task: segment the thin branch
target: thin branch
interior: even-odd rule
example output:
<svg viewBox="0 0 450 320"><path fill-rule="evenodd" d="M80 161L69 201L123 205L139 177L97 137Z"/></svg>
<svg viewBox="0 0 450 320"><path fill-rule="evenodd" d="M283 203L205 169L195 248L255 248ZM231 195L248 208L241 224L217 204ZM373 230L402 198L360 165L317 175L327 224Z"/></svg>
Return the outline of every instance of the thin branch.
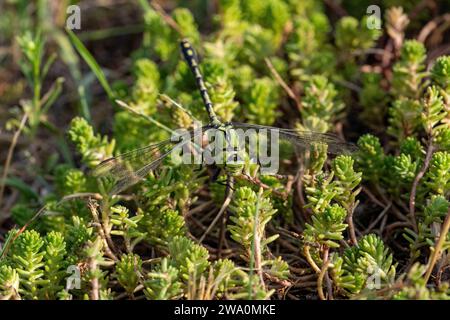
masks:
<svg viewBox="0 0 450 320"><path fill-rule="evenodd" d="M299 98L286 83L281 77L279 73L277 72L269 58L265 58L265 62L271 72L275 78L276 80L288 95L296 104L299 110L301 109L301 104Z"/></svg>
<svg viewBox="0 0 450 320"><path fill-rule="evenodd" d="M275 283L283 287L288 287L292 286L292 282L291 282L288 280L279 279L279 278L267 272L263 272L264 277L268 280L273 283Z"/></svg>
<svg viewBox="0 0 450 320"><path fill-rule="evenodd" d="M334 11L334 13L338 15L338 17L343 17L348 15L347 11L343 8L339 2L334 0L324 0L324 3L328 6Z"/></svg>
<svg viewBox="0 0 450 320"><path fill-rule="evenodd" d="M441 228L439 239L436 244L431 256L431 258L428 264L426 273L424 279L425 279L425 283L427 283L432 272L437 261L440 257L442 253L442 249L445 243L450 226L450 208L449 210L443 224Z"/></svg>
<svg viewBox="0 0 450 320"><path fill-rule="evenodd" d="M236 178L248 181L252 183L265 190L268 190L276 196L285 199L288 197L290 190L284 189L286 190L282 192L264 183L257 178L252 177L246 174L242 174L236 177Z"/></svg>
<svg viewBox="0 0 450 320"><path fill-rule="evenodd" d="M93 274L91 281L91 300L99 300L99 284L98 277L94 275ZM95 270L97 269L97 262L95 258L93 257L91 257L89 263L89 268L92 273L95 274Z"/></svg>
<svg viewBox="0 0 450 320"><path fill-rule="evenodd" d="M328 248L325 248L323 258L323 265L320 271L317 281L317 287L319 298L322 300L326 300L326 298L323 292L323 280L327 272L330 261L328 255Z"/></svg>
<svg viewBox="0 0 450 320"><path fill-rule="evenodd" d="M358 93L360 93L362 89L361 87L349 81L343 80L336 80L336 84L337 83L345 87Z"/></svg>
<svg viewBox="0 0 450 320"><path fill-rule="evenodd" d="M447 21L447 22L450 21L450 13L449 13L442 16L439 16L428 22L422 29L419 34L417 38L417 40L423 43L425 42L425 41L428 37L438 26L440 24Z"/></svg>
<svg viewBox="0 0 450 320"><path fill-rule="evenodd" d="M151 1L150 4L156 12L160 14L160 15L167 24L177 32L181 35L183 35L183 33L180 27L174 19L169 15L165 12L165 11L157 1Z"/></svg>
<svg viewBox="0 0 450 320"><path fill-rule="evenodd" d="M392 232L396 229L404 227L412 227L412 223L410 221L406 222L401 221L397 221L390 224L385 228L385 238L389 238Z"/></svg>
<svg viewBox="0 0 450 320"><path fill-rule="evenodd" d="M310 249L309 245L307 245L305 244L303 248L303 252L305 256L306 259L310 265L316 273L320 273L321 271L321 270L314 261L311 256L310 252L309 248Z"/></svg>
<svg viewBox="0 0 450 320"><path fill-rule="evenodd" d="M227 194L223 204L219 212L208 227L206 231L203 234L197 242L202 243L205 238L209 233L218 221L222 216L228 207L231 201L233 193L233 189L232 186L233 182L233 178L229 177L227 185L227 190L226 192Z"/></svg>
<svg viewBox="0 0 450 320"><path fill-rule="evenodd" d="M333 295L333 291L332 282L329 275L328 271L326 271L325 274L325 278L327 287L328 297L329 300L334 300Z"/></svg>
<svg viewBox="0 0 450 320"><path fill-rule="evenodd" d="M392 205L392 202L388 204L378 216L368 227L366 230L364 230L363 234L368 234L378 223L388 211Z"/></svg>
<svg viewBox="0 0 450 320"><path fill-rule="evenodd" d="M346 218L348 226L348 228L350 239L353 245L357 245L357 241L356 232L353 220L353 215L355 207L353 203L349 209L348 208L348 213Z"/></svg>
<svg viewBox="0 0 450 320"><path fill-rule="evenodd" d="M262 264L261 243L261 236L258 231L257 229L258 229L256 225L257 221L254 221L255 225L253 239L254 237L254 246L253 244L254 250L254 254L255 268L257 271L258 276L260 280L262 287L265 287L265 284L263 276L262 268Z"/></svg>
<svg viewBox="0 0 450 320"><path fill-rule="evenodd" d="M403 221L407 222L411 221L393 204L391 208L393 213L398 219ZM387 198L384 194L383 191L377 183L375 186L375 188L378 193L378 194L382 199L386 205L392 201Z"/></svg>
<svg viewBox="0 0 450 320"><path fill-rule="evenodd" d="M305 199L303 195L303 180L304 172L303 168L300 168L297 174L295 179L296 183L296 190L298 201L300 202L298 207L299 207L301 211L301 215L296 214L297 219L302 223L306 222L312 214L311 210L309 208L305 208L306 203Z"/></svg>
<svg viewBox="0 0 450 320"><path fill-rule="evenodd" d="M425 160L421 169L416 176L413 182L410 194L409 205L409 213L411 221L412 222L414 231L417 233L418 229L415 213L415 201L417 189L419 183L428 168L433 152L434 148L432 144L431 138L430 137L427 150Z"/></svg>
<svg viewBox="0 0 450 320"><path fill-rule="evenodd" d="M362 189L362 190L370 199L373 202L377 205L383 208L386 208L386 204L383 203L378 199L376 197L369 189L363 186Z"/></svg>
<svg viewBox="0 0 450 320"><path fill-rule="evenodd" d="M2 203L6 180L7 176L10 166L12 158L12 156L20 134L24 127L28 118L28 114L26 113L25 113L21 121L19 126L12 139L8 152L4 167L1 181L0 186L0 208Z"/></svg>
<svg viewBox="0 0 450 320"><path fill-rule="evenodd" d="M258 223L259 225L259 210L260 200L264 189L260 187L256 204L255 212L254 216L253 237L251 252L251 262L254 258L254 267L257 271L258 276L262 287L265 288L265 284L263 276L262 267L262 256L261 239L262 235L259 232ZM252 262L249 267L252 269Z"/></svg>
<svg viewBox="0 0 450 320"><path fill-rule="evenodd" d="M127 292L126 292L119 294L115 299L115 300L119 300L123 299L130 296L129 295ZM140 284L137 286L136 287L132 293L133 294L138 292L144 289L145 288L144 285Z"/></svg>
<svg viewBox="0 0 450 320"><path fill-rule="evenodd" d="M219 234L219 239L217 255L221 259L222 251L223 244L226 243L226 224L228 219L228 215L226 210L225 209L222 215L222 219ZM227 180L227 199L232 197L233 187L234 181L232 177L228 175Z"/></svg>
<svg viewBox="0 0 450 320"><path fill-rule="evenodd" d="M99 218L99 217L96 206L93 201L92 202L89 198L88 205L94 220L96 226L97 226L99 233L100 237L102 238L105 250L105 254L113 260L116 261L118 260L117 256L113 253L109 245L109 243L105 234L105 231L103 226Z"/></svg>
<svg viewBox="0 0 450 320"><path fill-rule="evenodd" d="M208 200L210 201L205 201L205 202L192 209L188 211L185 217L188 217L200 212L202 212L214 203L214 200Z"/></svg>

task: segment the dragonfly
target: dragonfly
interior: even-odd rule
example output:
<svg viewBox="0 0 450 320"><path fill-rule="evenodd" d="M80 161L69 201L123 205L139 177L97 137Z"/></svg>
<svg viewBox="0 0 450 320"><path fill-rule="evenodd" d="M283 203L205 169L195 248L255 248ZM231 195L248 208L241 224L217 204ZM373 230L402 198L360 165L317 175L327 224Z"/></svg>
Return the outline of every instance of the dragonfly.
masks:
<svg viewBox="0 0 450 320"><path fill-rule="evenodd" d="M354 152L356 148L354 144L343 141L334 134L309 132L254 124L234 122L222 122L216 114L201 72L197 55L190 43L187 39L182 39L180 45L182 54L194 77L210 122L199 130L188 130L184 136L180 136L176 139L172 138L137 149L102 161L93 171L94 177L109 177L115 181L110 192L111 195L117 194L137 183L144 179L150 172L154 170L169 156L175 151L190 144L203 156L205 149L201 142L193 144L205 134L209 136L215 136L216 143L220 139L223 151L232 150L233 160L240 159L249 159L237 133L238 132L252 130L256 132L268 132L275 133L278 138L287 142L297 148L305 150L315 143L324 143L328 145L328 153L335 154ZM213 164L224 170L228 177L234 177L242 173L245 163L241 161L231 161L226 152L221 153L220 148L214 159L224 160Z"/></svg>

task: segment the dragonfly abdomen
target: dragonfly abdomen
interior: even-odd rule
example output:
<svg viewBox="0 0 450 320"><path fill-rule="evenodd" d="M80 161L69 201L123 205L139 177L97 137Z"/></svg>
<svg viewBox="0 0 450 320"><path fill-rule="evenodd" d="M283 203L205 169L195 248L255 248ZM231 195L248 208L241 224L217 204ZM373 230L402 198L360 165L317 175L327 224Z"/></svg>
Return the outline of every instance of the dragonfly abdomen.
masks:
<svg viewBox="0 0 450 320"><path fill-rule="evenodd" d="M210 98L208 93L201 73L198 64L197 58L194 50L188 40L183 39L180 43L182 53L195 78L198 87L203 101L211 121L211 123L215 124L219 124L220 122L217 117L213 109L213 105Z"/></svg>

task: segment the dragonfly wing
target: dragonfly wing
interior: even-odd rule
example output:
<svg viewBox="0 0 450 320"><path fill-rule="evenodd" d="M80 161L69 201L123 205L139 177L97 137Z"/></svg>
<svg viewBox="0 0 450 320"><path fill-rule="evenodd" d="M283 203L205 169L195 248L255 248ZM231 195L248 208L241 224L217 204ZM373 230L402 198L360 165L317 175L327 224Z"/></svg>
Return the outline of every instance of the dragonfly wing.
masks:
<svg viewBox="0 0 450 320"><path fill-rule="evenodd" d="M195 132L193 130L189 131L175 138L173 138L141 148L107 159L102 162L92 171L92 175L100 178L102 177L111 179L116 183L110 193L116 194L135 184L144 178L151 171L158 167L161 162L175 150L183 147L185 144L190 143L199 135L204 131L203 130Z"/></svg>
<svg viewBox="0 0 450 320"><path fill-rule="evenodd" d="M290 142L295 146L304 150L309 149L312 143L324 143L328 145L328 152L332 154L350 153L355 151L358 149L354 144L343 141L337 136L333 134L302 131L294 129L287 129L275 127L261 125L241 123L233 123L232 124L235 128L250 129L260 130L264 129L269 130L276 130L278 133L280 138Z"/></svg>
<svg viewBox="0 0 450 320"><path fill-rule="evenodd" d="M110 194L117 194L131 186L137 183L147 176L149 172L157 168L165 158L172 152L173 148L167 152L158 157L151 162L145 165L141 168L135 171L130 171L129 174L124 175L117 180L113 188L111 189Z"/></svg>
<svg viewBox="0 0 450 320"><path fill-rule="evenodd" d="M117 178L122 178L128 175L132 171L136 171L138 170L150 162L154 161L161 155L163 150L167 148L170 148L176 143L170 139L158 143L152 144L148 146L141 148L104 160L92 171L92 175L96 177L105 177L109 176Z"/></svg>

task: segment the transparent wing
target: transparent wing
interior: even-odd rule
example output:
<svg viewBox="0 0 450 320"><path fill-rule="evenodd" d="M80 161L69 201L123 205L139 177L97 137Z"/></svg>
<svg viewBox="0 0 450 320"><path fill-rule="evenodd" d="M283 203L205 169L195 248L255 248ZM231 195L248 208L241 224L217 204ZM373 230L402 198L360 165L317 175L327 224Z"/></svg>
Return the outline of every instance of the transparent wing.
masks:
<svg viewBox="0 0 450 320"><path fill-rule="evenodd" d="M201 131L195 132L191 130L176 138L173 138L141 148L105 160L92 170L92 175L96 177L103 177L111 179L115 182L113 189L110 192L110 194L116 194L135 184L143 179L151 171L157 168L165 158L171 154L176 149L181 148L186 144L190 143L199 135L203 132L203 128Z"/></svg>
<svg viewBox="0 0 450 320"><path fill-rule="evenodd" d="M357 150L357 145L343 141L337 135L326 133L307 132L294 129L287 129L275 127L261 125L242 123L237 123L233 122L232 124L234 128L251 129L259 130L263 129L272 130L277 130L281 139L283 139L304 150L309 148L312 143L322 142L328 145L328 152L332 154L350 153Z"/></svg>

